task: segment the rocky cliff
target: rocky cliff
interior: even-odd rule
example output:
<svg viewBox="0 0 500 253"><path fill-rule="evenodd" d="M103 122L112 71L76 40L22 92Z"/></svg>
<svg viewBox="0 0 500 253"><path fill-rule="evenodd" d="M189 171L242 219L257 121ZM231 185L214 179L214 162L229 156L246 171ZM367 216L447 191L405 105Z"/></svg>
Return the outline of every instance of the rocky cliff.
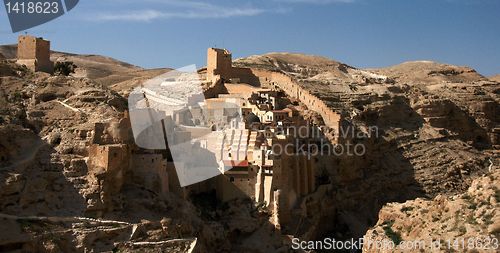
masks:
<svg viewBox="0 0 500 253"><path fill-rule="evenodd" d="M499 211L500 191L499 187L500 173L496 167L492 172L473 181L469 189L463 193L451 196L439 195L432 199L424 199L420 198L402 203L391 203L380 209L379 220L375 226L368 231L364 238L366 242L385 241L394 243L392 247L378 248L373 244L366 244L362 252L408 252L411 243L414 251L420 250L438 252L448 252L452 251L461 252L480 250L484 252L497 252L498 240L500 233L500 215Z"/></svg>
<svg viewBox="0 0 500 253"><path fill-rule="evenodd" d="M294 220L286 231L279 231L269 221L271 213L248 201L237 201L226 204L217 203L210 194L184 199L175 194L161 194L146 185L137 183L127 155L138 150L130 136L125 95L136 84L161 70L145 70L104 57L61 54L54 57L73 61L84 70L71 77L54 76L32 72L7 60L0 60L0 220L0 251L70 252L135 251L161 251L190 252L194 244L200 252L288 252L290 237L317 239L327 236L343 239L366 236L373 238L396 240L465 235L497 235L497 193L494 187L498 182L499 109L498 98L499 82L485 78L470 68L430 62L412 62L382 69L360 69L322 57L282 53L254 56L238 60L235 65L281 73L314 96L322 100L327 108L343 116L340 125L344 131L336 136L340 144L361 143L367 150L361 156L337 155L324 157L318 160L318 168L325 171L318 179L318 190L299 203L305 213L292 214ZM318 112L308 109L300 99L290 100L304 107L302 115L320 126L325 122ZM108 153L114 157L112 167L100 155ZM3 52L7 58L16 50L7 48ZM417 223L428 219L432 220L419 227Z"/></svg>
<svg viewBox="0 0 500 253"><path fill-rule="evenodd" d="M498 114L500 109L498 93L499 83L485 78L470 68L426 61L410 62L391 67L378 69L360 69L321 57L284 53L274 53L240 59L235 63L239 66L281 72L293 78L297 84L326 103L329 109L344 115L342 125L345 136L340 136L340 143L364 143L367 152L362 156L339 156L331 158L330 181L335 191L335 204L337 212L338 227L331 233L338 238L361 237L370 226L376 225L380 208L391 202L401 202L418 198L433 198L438 195L451 196L466 191L474 179L484 175L492 164L498 164L499 124ZM345 134L351 129L358 133L366 133L371 129L377 129L377 133L369 138L359 138L355 135Z"/></svg>
<svg viewBox="0 0 500 253"><path fill-rule="evenodd" d="M43 73L34 73L9 61L0 61L0 251L29 252L108 252L112 251L135 252L242 252L249 249L264 252L284 247L281 236L269 221L269 213L248 201L237 201L225 204L219 203L208 194L194 200L176 193L162 193L154 188L156 178L147 179L152 182L149 186L138 175L130 161L131 153L153 154L136 147L131 136L126 99L101 83L90 78L70 76L53 76Z"/></svg>

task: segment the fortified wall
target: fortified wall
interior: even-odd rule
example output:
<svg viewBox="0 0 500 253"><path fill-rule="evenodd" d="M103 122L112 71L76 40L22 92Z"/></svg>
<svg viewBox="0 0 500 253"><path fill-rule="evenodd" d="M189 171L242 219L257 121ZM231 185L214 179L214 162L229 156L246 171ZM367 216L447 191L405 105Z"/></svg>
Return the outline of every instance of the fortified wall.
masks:
<svg viewBox="0 0 500 253"><path fill-rule="evenodd" d="M255 86L260 86L265 85L278 88L284 91L290 97L299 100L307 106L311 110L318 112L322 117L326 125L338 133L340 128L341 115L328 107L325 102L300 86L297 81L282 73L268 70L251 68L242 68L232 67L232 55L227 49L209 48L207 54L207 80L213 82L218 81L218 77L224 81L234 81L249 84Z"/></svg>
<svg viewBox="0 0 500 253"><path fill-rule="evenodd" d="M283 90L289 97L300 100L310 110L318 112L322 117L327 127L333 128L337 134L340 128L340 123L342 119L341 115L330 108L328 106L324 101L312 94L307 90L302 87L291 77L279 72L257 69L251 69L253 75L258 78L259 85L265 85Z"/></svg>
<svg viewBox="0 0 500 253"><path fill-rule="evenodd" d="M24 65L33 71L39 71L49 73L53 73L54 66L52 61L50 61L50 41L42 39L27 35L22 35L18 37L17 60L17 64Z"/></svg>

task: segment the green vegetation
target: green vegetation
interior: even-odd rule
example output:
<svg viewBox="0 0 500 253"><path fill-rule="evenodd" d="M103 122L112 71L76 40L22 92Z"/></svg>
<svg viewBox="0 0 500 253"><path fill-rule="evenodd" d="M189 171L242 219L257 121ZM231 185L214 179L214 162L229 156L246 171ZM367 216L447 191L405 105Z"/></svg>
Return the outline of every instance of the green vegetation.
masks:
<svg viewBox="0 0 500 253"><path fill-rule="evenodd" d="M468 215L466 220L469 224L473 224L474 225L478 224L478 223L474 217L473 218L473 214L469 214L471 215Z"/></svg>
<svg viewBox="0 0 500 253"><path fill-rule="evenodd" d="M468 230L464 227L466 226L461 226L458 228L459 236L464 235L467 231Z"/></svg>
<svg viewBox="0 0 500 253"><path fill-rule="evenodd" d="M390 221L384 221L384 224L383 222L382 227L386 236L392 240L395 244L395 245L399 245L403 240L400 233L396 231L393 230L392 227L394 223L394 221L392 220Z"/></svg>
<svg viewBox="0 0 500 253"><path fill-rule="evenodd" d="M469 203L471 204L467 207L470 209L475 210L477 208L477 204L475 203Z"/></svg>
<svg viewBox="0 0 500 253"><path fill-rule="evenodd" d="M493 219L492 221L493 215L494 214L489 213L491 214L485 214L483 217L484 224L487 225L493 224Z"/></svg>
<svg viewBox="0 0 500 253"><path fill-rule="evenodd" d="M66 61L64 62L56 62L54 66L54 74L57 75L61 75L68 76L72 73L75 73L75 69L78 67L72 62L70 61Z"/></svg>

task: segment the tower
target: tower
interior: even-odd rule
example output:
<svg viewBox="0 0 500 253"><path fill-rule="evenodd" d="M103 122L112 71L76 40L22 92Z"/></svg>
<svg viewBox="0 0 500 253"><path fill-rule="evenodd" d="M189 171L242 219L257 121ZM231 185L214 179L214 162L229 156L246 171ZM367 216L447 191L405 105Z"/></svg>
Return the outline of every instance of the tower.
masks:
<svg viewBox="0 0 500 253"><path fill-rule="evenodd" d="M22 35L18 37L17 63L21 65L24 65L33 71L39 71L49 73L53 73L53 62L50 61L50 41L35 37L27 35Z"/></svg>
<svg viewBox="0 0 500 253"><path fill-rule="evenodd" d="M227 80L231 78L232 62L232 54L228 50L224 49L213 48L209 48L207 54L207 80L211 81L215 80L215 76L218 75L222 78Z"/></svg>

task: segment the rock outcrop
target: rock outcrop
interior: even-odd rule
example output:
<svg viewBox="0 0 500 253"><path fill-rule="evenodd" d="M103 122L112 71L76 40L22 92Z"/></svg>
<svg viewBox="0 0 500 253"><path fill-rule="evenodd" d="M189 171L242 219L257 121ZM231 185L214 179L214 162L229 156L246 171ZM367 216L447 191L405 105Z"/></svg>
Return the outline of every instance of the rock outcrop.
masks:
<svg viewBox="0 0 500 253"><path fill-rule="evenodd" d="M367 228L375 224L380 209L385 203L402 202L420 197L432 198L438 195L453 195L465 191L470 185L473 179L484 174L492 161L498 160L498 155L495 151L498 146L498 115L500 108L497 95L498 83L488 80L470 68L424 61L407 63L383 69L358 69L325 58L283 53L275 53L241 59L236 62L238 66L277 72L287 75L299 86L324 102L328 109L343 115L339 143L361 143L367 148L363 157L351 156L332 157L328 167L329 177L334 190L337 227L334 233L337 238L362 237ZM356 133L371 133L370 138L358 138ZM278 87L286 84L271 79Z"/></svg>
<svg viewBox="0 0 500 253"><path fill-rule="evenodd" d="M419 199L408 201L404 203L391 203L385 206L380 210L379 219L376 225L368 231L364 238L365 242L387 241L395 247L378 248L373 244L366 243L363 252L400 252L419 251L448 252L452 251L461 252L469 251L494 252L498 251L498 241L500 237L500 215L499 211L500 191L499 187L500 177L500 171L495 167L492 172L473 181L469 189L462 194L451 196L438 195L431 200ZM410 250L408 245L414 241L421 244Z"/></svg>
<svg viewBox="0 0 500 253"><path fill-rule="evenodd" d="M287 99L304 110L298 114L323 129L325 137L340 144L362 144L366 151L361 155L328 155L317 160L317 191L300 199L290 214L290 224L284 228L269 221L280 220L273 213L250 201L238 200L222 204L217 202L211 193L190 196L160 191L158 177L140 178L144 173L133 170L141 164L132 162L133 155L167 158L167 153L141 150L135 146L130 131L125 96L133 85L164 70L145 70L104 57L55 54L62 60L70 60L81 66L81 72L69 77L35 73L8 61L0 61L0 234L0 251L13 250L45 252L158 251L192 252L193 247L200 252L289 252L291 237L313 240L331 236L343 239L363 236L371 226L366 238L396 240L492 234L498 236L498 174L495 167L498 163L499 127L498 83L483 77L470 68L427 62L412 62L381 69L360 69L321 57L279 53L250 57L237 61L235 65L279 74L275 88L295 84ZM209 89L211 96L226 90L221 81ZM338 129L324 127L332 122L337 123ZM11 52L8 47L1 52Z"/></svg>

